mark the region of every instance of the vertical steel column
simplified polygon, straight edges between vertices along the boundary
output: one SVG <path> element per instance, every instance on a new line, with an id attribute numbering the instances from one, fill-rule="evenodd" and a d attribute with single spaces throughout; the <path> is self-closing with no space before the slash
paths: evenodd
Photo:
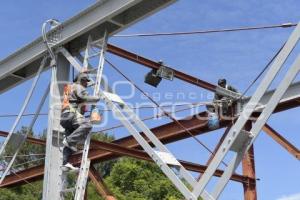
<path id="1" fill-rule="evenodd" d="M 70 66 L 68 61 L 61 55 L 57 55 L 57 66 L 52 67 L 52 75 L 50 91 L 49 102 L 49 109 L 48 124 L 46 149 L 45 170 L 43 186 L 43 200 L 61 200 L 60 194 L 63 184 L 61 165 L 62 165 L 62 149 L 60 149 L 60 139 L 62 139 L 60 122 L 61 104 L 63 91 L 63 87 L 65 83 L 69 78 L 69 74 Z"/>
<path id="2" fill-rule="evenodd" d="M 253 179 L 254 180 L 256 179 L 255 170 L 254 153 L 254 149 L 253 145 L 249 148 L 248 152 L 245 155 L 242 161 L 242 165 L 243 175 Z M 256 182 L 250 182 L 248 183 L 243 183 L 244 193 L 244 199 L 247 200 L 257 200 Z M 250 131 L 252 127 L 252 124 L 249 120 L 245 126 L 245 130 Z"/>

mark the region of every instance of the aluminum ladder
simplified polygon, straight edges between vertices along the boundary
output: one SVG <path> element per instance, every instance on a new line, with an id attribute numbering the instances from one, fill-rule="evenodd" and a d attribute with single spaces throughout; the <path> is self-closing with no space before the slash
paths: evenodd
<path id="1" fill-rule="evenodd" d="M 74 200 L 83 200 L 84 198 L 87 182 L 89 169 L 90 167 L 90 160 L 88 157 L 89 147 L 90 149 L 91 134 L 88 134 L 86 139 L 84 143 L 84 148 L 82 152 L 81 164 L 80 167 L 78 177 L 77 179 L 75 188 L 72 188 L 62 189 L 62 196 L 66 193 L 73 192 L 71 193 L 75 192 L 75 195 Z M 107 32 L 105 31 L 104 35 L 100 52 L 90 56 L 89 49 L 91 48 L 91 44 L 92 40 L 91 37 L 88 38 L 87 47 L 85 51 L 85 55 L 83 65 L 83 69 L 88 69 L 89 58 L 94 57 L 94 56 L 99 54 L 99 63 L 98 65 L 96 77 L 94 83 L 94 91 L 93 95 L 95 96 L 99 95 L 99 92 L 101 83 L 105 57 L 106 48 L 108 36 L 107 37 Z"/>

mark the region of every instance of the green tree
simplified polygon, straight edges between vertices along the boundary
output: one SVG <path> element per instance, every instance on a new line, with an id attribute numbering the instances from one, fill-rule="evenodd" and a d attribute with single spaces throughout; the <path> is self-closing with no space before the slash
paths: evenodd
<path id="1" fill-rule="evenodd" d="M 100 173 L 102 177 L 106 177 L 110 174 L 113 164 L 117 161 L 114 159 L 112 160 L 106 161 L 99 163 L 94 164 L 94 166 L 99 173 Z M 115 138 L 115 137 L 106 133 L 102 133 L 98 132 L 99 133 L 94 133 L 92 139 L 105 142 L 111 142 L 116 139 Z M 98 147 L 94 147 L 92 148 L 96 148 Z"/>
<path id="2" fill-rule="evenodd" d="M 120 158 L 120 159 L 94 164 L 94 166 L 103 178 L 107 186 L 118 200 L 177 200 L 184 199 L 183 197 L 168 179 L 164 175 L 156 164 L 150 162 L 129 158 Z M 42 181 L 38 181 L 33 183 L 15 187 L 8 189 L 0 189 L 0 200 L 16 200 L 20 199 L 25 200 L 40 200 L 42 196 Z M 33 155 L 31 156 L 18 157 L 14 165 L 18 165 L 18 170 L 27 168 L 43 162 L 44 160 L 32 163 L 30 161 L 42 158 L 34 154 L 44 154 L 44 146 L 29 144 L 31 143 L 25 143 L 20 152 L 19 155 Z M 99 196 L 93 183 L 89 182 L 87 187 L 89 200 L 105 200 Z M 115 137 L 102 133 L 94 134 L 93 139 L 109 142 L 113 141 Z M 77 174 L 71 173 L 67 176 L 68 188 L 73 187 L 76 182 Z M 68 194 L 65 200 L 72 200 L 74 195 Z M 23 126 L 20 133 L 24 133 L 27 129 Z M 45 134 L 41 134 L 40 138 L 45 138 Z M 34 135 L 31 131 L 30 136 Z M 7 154 L 11 154 L 11 152 L 7 152 Z"/>
<path id="3" fill-rule="evenodd" d="M 36 164 L 41 164 L 44 162 L 45 152 L 45 147 L 41 145 L 38 145 L 30 143 L 25 141 L 20 149 L 16 159 L 15 160 L 12 169 L 15 170 L 21 170 L 30 167 L 38 165 Z M 11 156 L 15 153 L 16 149 L 14 149 L 10 146 L 8 145 L 5 150 L 5 154 L 3 159 L 8 163 L 11 159 Z M 27 127 L 22 127 L 18 132 L 17 130 L 16 134 L 26 134 L 28 129 Z M 32 130 L 30 130 L 28 136 L 32 138 L 33 134 Z M 45 134 L 41 134 L 43 135 L 38 136 L 39 139 L 43 139 Z"/>
<path id="4" fill-rule="evenodd" d="M 0 189 L 0 200 L 16 200 L 18 197 L 18 195 L 11 190 L 9 189 Z"/>
<path id="5" fill-rule="evenodd" d="M 168 179 L 163 174 L 159 168 L 154 163 L 128 158 L 121 159 L 114 165 L 110 174 L 105 180 L 108 186 L 113 192 L 118 199 L 123 200 L 166 200 L 183 199 L 183 197 Z"/>
<path id="6" fill-rule="evenodd" d="M 93 165 L 98 172 L 101 176 L 105 177 L 109 175 L 112 167 L 116 161 L 117 160 L 109 160 L 111 161 L 100 162 L 102 163 L 97 163 Z M 94 186 L 91 182 L 89 182 L 87 187 L 88 193 L 88 199 L 91 200 L 102 200 L 102 199 L 98 194 L 95 187 Z M 110 142 L 114 140 L 114 137 L 105 133 L 101 133 L 99 132 L 97 133 L 91 133 L 93 134 L 92 139 L 95 140 L 107 142 Z M 68 174 L 67 178 L 68 188 L 70 188 L 75 187 L 76 183 L 77 177 L 76 173 L 72 173 L 72 172 Z M 73 198 L 73 194 L 70 193 L 65 195 L 65 200 L 72 200 Z M 94 149 L 98 147 L 91 145 L 92 146 L 90 147 Z"/>
<path id="7" fill-rule="evenodd" d="M 30 142 L 25 142 L 22 146 L 14 163 L 11 169 L 11 173 L 41 164 L 44 162 L 45 147 L 41 145 L 37 145 L 29 143 Z M 37 181 L 37 182 L 20 186 L 15 187 L 10 189 L 0 189 L 0 200 L 15 200 L 19 199 L 26 200 L 41 199 L 42 191 L 42 181 Z M 4 160 L 8 163 L 16 150 L 11 148 L 8 146 L 6 149 Z M 22 127 L 19 131 L 15 132 L 18 134 L 26 134 L 28 128 Z M 42 139 L 44 138 L 44 131 L 43 134 L 34 137 Z M 34 136 L 31 129 L 28 136 Z"/>

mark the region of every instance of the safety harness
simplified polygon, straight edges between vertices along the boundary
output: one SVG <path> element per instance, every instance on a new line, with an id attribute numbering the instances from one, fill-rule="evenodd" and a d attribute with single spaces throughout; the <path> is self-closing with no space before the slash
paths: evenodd
<path id="1" fill-rule="evenodd" d="M 71 94 L 73 93 L 75 89 L 75 85 L 73 84 L 66 84 L 64 87 L 63 98 L 62 109 L 63 113 L 64 111 L 73 112 L 83 113 L 87 110 L 87 106 L 85 105 L 80 106 L 80 112 L 78 112 L 79 110 L 77 106 L 75 107 L 72 105 L 73 103 L 78 104 L 82 102 L 75 101 L 71 101 L 70 98 Z"/>

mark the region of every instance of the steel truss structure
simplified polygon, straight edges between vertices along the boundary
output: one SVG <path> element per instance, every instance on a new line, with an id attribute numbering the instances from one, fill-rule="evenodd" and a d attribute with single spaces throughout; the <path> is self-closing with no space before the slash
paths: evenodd
<path id="1" fill-rule="evenodd" d="M 150 129 L 145 125 L 121 99 L 110 91 L 100 91 L 101 97 L 114 112 L 121 117 L 123 123 L 132 135 L 109 143 L 92 140 L 91 147 L 87 156 L 88 161 L 94 163 L 104 161 L 122 156 L 128 156 L 140 159 L 156 162 L 175 185 L 182 193 L 186 199 L 195 200 L 201 195 L 204 199 L 217 199 L 227 183 L 229 179 L 242 183 L 244 188 L 245 199 L 257 199 L 253 143 L 255 138 L 262 129 L 289 152 L 299 160 L 300 155 L 299 150 L 273 129 L 265 123 L 268 118 L 272 113 L 287 110 L 299 106 L 300 92 L 300 82 L 290 84 L 298 71 L 298 60 L 291 68 L 282 84 L 275 90 L 267 91 L 269 85 L 288 56 L 298 41 L 300 29 L 298 25 L 276 60 L 261 85 L 253 96 L 245 99 L 246 111 L 251 111 L 240 116 L 235 124 L 231 127 L 231 119 L 225 120 L 221 119 L 220 128 L 228 127 L 220 141 L 206 165 L 202 165 L 183 161 L 177 161 L 163 145 L 171 142 L 190 137 L 186 130 L 195 135 L 202 134 L 212 131 L 207 124 L 207 113 L 204 112 L 179 121 L 182 126 L 174 122 Z M 103 34 L 110 36 L 122 30 L 149 15 L 171 4 L 175 0 L 103 0 L 62 24 L 52 29 L 47 35 L 57 39 L 52 47 L 57 55 L 57 62 L 54 66 L 50 59 L 45 60 L 47 54 L 47 50 L 41 37 L 19 51 L 0 62 L 0 94 L 41 73 L 41 69 L 45 70 L 51 68 L 52 76 L 50 91 L 57 96 L 62 96 L 62 86 L 57 83 L 61 81 L 68 81 L 70 64 L 80 72 L 81 66 L 88 66 L 87 60 L 80 57 L 80 52 L 86 48 L 87 43 L 99 47 L 99 42 L 103 41 Z M 39 145 L 46 145 L 46 156 L 45 165 L 33 167 L 7 176 L 0 185 L 2 187 L 10 187 L 18 185 L 44 178 L 43 200 L 62 199 L 60 193 L 63 186 L 63 175 L 60 169 L 62 158 L 60 135 L 62 131 L 59 125 L 59 111 L 52 106 L 61 104 L 60 99 L 50 98 L 49 117 L 47 137 L 47 141 L 26 137 L 22 139 Z M 110 44 L 105 47 L 108 52 L 153 69 L 158 69 L 161 64 Z M 181 72 L 173 69 L 175 77 L 189 83 L 214 92 L 227 92 L 212 84 Z M 96 170 L 90 165 L 89 177 L 95 184 L 99 194 L 108 199 L 114 199 L 113 195 L 104 184 Z M 223 171 L 217 169 L 225 154 L 231 150 L 237 153 L 227 169 Z M 221 178 L 211 195 L 205 192 L 205 187 L 213 175 Z M 71 157 L 71 162 L 76 165 L 81 165 L 81 154 L 76 154 Z M 134 116 L 136 128 L 124 117 L 124 113 Z M 203 174 L 198 181 L 191 176 L 188 171 L 198 172 Z M 233 173 L 242 160 L 243 175 Z M 0 132 L 1 136 L 8 137 L 7 142 L 9 142 L 14 129 L 8 133 Z M 180 180 L 181 178 L 185 178 L 192 188 L 191 192 Z M 177 178 L 170 168 L 170 165 L 176 168 L 181 176 Z M 38 68 L 38 64 L 43 60 L 46 67 Z M 251 116 L 258 117 L 257 121 L 248 121 Z M 157 149 L 153 150 L 149 143 L 155 145 Z M 77 62 L 81 59 L 83 63 Z M 145 150 L 140 150 L 141 146 Z"/>

